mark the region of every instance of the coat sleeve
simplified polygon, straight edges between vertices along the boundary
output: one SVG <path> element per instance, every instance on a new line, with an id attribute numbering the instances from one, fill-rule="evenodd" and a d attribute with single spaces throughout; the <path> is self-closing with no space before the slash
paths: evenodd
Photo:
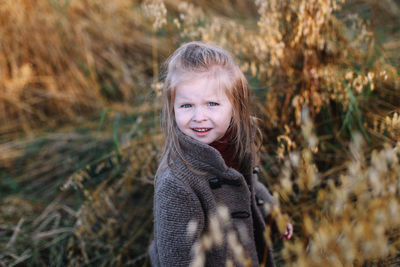
<path id="1" fill-rule="evenodd" d="M 269 220 L 269 213 L 265 208 L 264 204 L 267 203 L 271 205 L 274 203 L 274 198 L 264 184 L 263 184 L 258 180 L 258 176 L 256 172 L 253 174 L 256 202 L 257 206 L 261 212 L 265 221 Z"/>
<path id="2" fill-rule="evenodd" d="M 154 259 L 153 266 L 189 266 L 192 259 L 192 249 L 193 245 L 203 230 L 204 226 L 204 216 L 200 201 L 189 186 L 185 185 L 176 179 L 163 180 L 156 188 L 154 199 L 154 243 L 157 259 Z M 188 233 L 188 224 L 191 223 L 191 234 Z"/>

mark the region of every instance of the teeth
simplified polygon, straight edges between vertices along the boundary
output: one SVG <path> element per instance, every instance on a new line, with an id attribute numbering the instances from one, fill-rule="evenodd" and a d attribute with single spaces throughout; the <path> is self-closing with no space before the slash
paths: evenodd
<path id="1" fill-rule="evenodd" d="M 209 130 L 209 128 L 194 128 L 193 130 L 197 131 L 198 132 L 205 132 Z"/>

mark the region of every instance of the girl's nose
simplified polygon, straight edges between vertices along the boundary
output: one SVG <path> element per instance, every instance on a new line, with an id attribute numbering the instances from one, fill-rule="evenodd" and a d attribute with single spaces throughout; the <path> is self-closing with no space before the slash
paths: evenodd
<path id="1" fill-rule="evenodd" d="M 192 119 L 192 120 L 197 122 L 204 121 L 206 120 L 206 116 L 204 111 L 203 109 L 198 107 L 194 109 L 194 113 Z"/>

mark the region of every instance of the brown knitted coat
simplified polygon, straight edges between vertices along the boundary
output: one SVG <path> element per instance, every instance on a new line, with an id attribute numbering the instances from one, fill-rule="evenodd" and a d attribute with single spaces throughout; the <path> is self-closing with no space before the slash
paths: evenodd
<path id="1" fill-rule="evenodd" d="M 154 200 L 154 238 L 149 250 L 152 266 L 162 266 L 171 267 L 188 266 L 193 258 L 192 247 L 195 242 L 208 228 L 210 216 L 215 213 L 218 206 L 223 205 L 229 209 L 231 224 L 252 263 L 252 266 L 258 266 L 265 256 L 267 260 L 267 266 L 274 266 L 274 262 L 271 249 L 265 250 L 265 243 L 263 235 L 267 215 L 261 205 L 265 202 L 272 203 L 273 198 L 265 186 L 258 181 L 257 175 L 252 166 L 253 160 L 249 155 L 248 165 L 239 172 L 232 168 L 227 167 L 220 153 L 215 148 L 197 141 L 185 135 L 178 130 L 179 142 L 185 159 L 189 165 L 207 174 L 198 174 L 187 168 L 183 161 L 178 158 L 168 167 L 165 163 L 161 163 L 156 176 Z M 231 250 L 225 243 L 219 247 L 214 247 L 206 253 L 205 266 L 216 267 L 225 266 L 227 259 L 233 260 L 235 266 L 241 266 L 235 259 Z M 194 220 L 198 223 L 194 236 L 189 236 L 187 232 L 188 223 Z M 242 238 L 244 228 L 248 238 Z M 237 230 L 241 228 L 241 236 Z"/>

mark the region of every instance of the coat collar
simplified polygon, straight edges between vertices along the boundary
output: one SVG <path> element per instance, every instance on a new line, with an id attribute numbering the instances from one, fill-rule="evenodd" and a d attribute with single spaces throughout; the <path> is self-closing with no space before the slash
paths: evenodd
<path id="1" fill-rule="evenodd" d="M 186 135 L 177 128 L 177 134 L 179 142 L 180 147 L 183 153 L 183 157 L 190 167 L 198 171 L 212 173 L 216 175 L 221 175 L 226 176 L 226 178 L 237 176 L 239 172 L 234 169 L 227 166 L 221 154 L 218 150 L 211 146 L 200 142 Z M 241 173 L 249 183 L 252 171 L 253 156 L 249 155 L 247 160 L 248 164 L 246 164 L 240 171 L 240 175 Z"/>

